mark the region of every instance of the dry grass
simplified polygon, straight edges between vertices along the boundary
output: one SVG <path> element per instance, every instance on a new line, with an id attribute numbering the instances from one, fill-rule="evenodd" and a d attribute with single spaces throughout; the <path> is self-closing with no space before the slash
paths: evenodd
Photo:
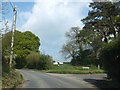
<path id="1" fill-rule="evenodd" d="M 4 74 L 2 78 L 2 88 L 5 89 L 5 88 L 9 89 L 14 88 L 20 84 L 22 83 L 23 79 L 22 75 L 16 71 L 14 70 L 13 70 L 9 73 L 4 73 Z"/>

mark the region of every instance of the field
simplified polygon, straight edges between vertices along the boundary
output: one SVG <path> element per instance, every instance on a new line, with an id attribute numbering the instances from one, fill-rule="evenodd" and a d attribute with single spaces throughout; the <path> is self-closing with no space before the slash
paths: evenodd
<path id="1" fill-rule="evenodd" d="M 90 68 L 88 69 L 83 69 L 82 66 L 73 66 L 69 64 L 65 64 L 61 65 L 58 65 L 60 66 L 55 65 L 49 70 L 45 70 L 43 71 L 49 73 L 53 73 L 66 74 L 96 74 L 105 73 L 105 71 L 101 69 L 98 69 L 98 68 L 94 66 L 90 66 Z"/>

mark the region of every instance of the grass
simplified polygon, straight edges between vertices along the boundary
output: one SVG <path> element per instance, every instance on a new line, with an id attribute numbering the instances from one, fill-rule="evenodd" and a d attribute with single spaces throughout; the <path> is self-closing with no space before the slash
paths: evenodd
<path id="1" fill-rule="evenodd" d="M 13 89 L 22 83 L 23 79 L 22 75 L 16 71 L 14 70 L 12 70 L 8 73 L 4 73 L 2 79 L 2 86 L 3 90 L 6 88 L 9 89 Z"/>
<path id="2" fill-rule="evenodd" d="M 94 66 L 90 66 L 90 69 L 82 69 L 82 66 L 73 66 L 69 64 L 65 64 L 58 66 L 54 65 L 50 70 L 42 70 L 45 72 L 49 73 L 53 73 L 66 74 L 96 74 L 105 73 L 105 71 L 101 69 L 96 69 L 98 68 Z"/>

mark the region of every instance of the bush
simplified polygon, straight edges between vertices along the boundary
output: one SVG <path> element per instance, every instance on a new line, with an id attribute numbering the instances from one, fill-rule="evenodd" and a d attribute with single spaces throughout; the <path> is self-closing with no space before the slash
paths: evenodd
<path id="1" fill-rule="evenodd" d="M 40 54 L 37 52 L 32 52 L 26 57 L 27 65 L 26 66 L 31 69 L 39 68 L 38 67 L 39 65 L 38 64 L 40 60 Z"/>
<path id="2" fill-rule="evenodd" d="M 110 43 L 105 45 L 103 49 L 101 51 L 100 56 L 101 61 L 102 60 L 104 67 L 107 72 L 109 77 L 115 79 L 120 80 L 120 35 Z"/>
<path id="3" fill-rule="evenodd" d="M 96 65 L 98 61 L 96 60 L 98 59 L 95 59 L 89 56 L 90 57 L 79 58 L 73 59 L 71 60 L 71 64 L 74 66 L 81 66 L 92 65 Z"/>
<path id="4" fill-rule="evenodd" d="M 92 56 L 92 50 L 88 50 L 90 49 L 86 50 L 81 50 L 78 56 L 75 56 L 74 59 L 71 60 L 71 64 L 75 66 L 80 66 L 89 65 L 93 65 L 91 64 L 96 65 L 96 61 L 97 62 L 95 57 Z"/>
<path id="5" fill-rule="evenodd" d="M 40 69 L 45 69 L 43 70 L 50 69 L 51 68 L 53 64 L 52 63 L 53 60 L 51 59 L 53 58 L 48 55 L 46 55 L 42 54 L 41 56 L 40 54 L 40 63 L 39 61 L 40 65 Z"/>
<path id="6" fill-rule="evenodd" d="M 26 57 L 27 65 L 26 67 L 30 69 L 34 69 L 45 70 L 51 68 L 52 62 L 52 58 L 48 55 L 41 54 L 41 55 L 37 52 L 32 52 Z"/>
<path id="7" fill-rule="evenodd" d="M 9 66 L 9 57 L 2 56 L 2 74 L 6 73 L 10 73 L 11 68 Z"/>

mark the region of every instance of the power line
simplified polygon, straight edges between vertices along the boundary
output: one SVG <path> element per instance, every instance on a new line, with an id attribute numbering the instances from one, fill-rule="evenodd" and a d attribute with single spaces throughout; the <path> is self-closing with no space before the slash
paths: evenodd
<path id="1" fill-rule="evenodd" d="M 9 2 L 13 9 L 15 7 L 13 3 L 9 0 Z"/>

